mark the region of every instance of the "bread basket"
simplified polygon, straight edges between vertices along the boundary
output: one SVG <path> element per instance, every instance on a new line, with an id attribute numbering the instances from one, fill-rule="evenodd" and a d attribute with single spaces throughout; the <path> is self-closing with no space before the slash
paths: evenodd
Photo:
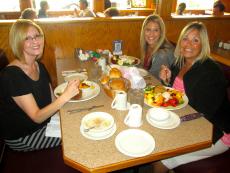
<path id="1" fill-rule="evenodd" d="M 111 82 L 116 79 L 110 79 L 108 83 L 104 84 L 102 84 L 103 89 L 106 94 L 107 95 L 111 98 L 114 98 L 117 90 L 118 91 L 120 90 L 116 89 L 112 89 L 110 86 Z M 125 87 L 121 90 L 127 92 L 128 92 L 128 91 L 131 86 L 131 84 L 129 80 L 125 78 L 118 78 L 124 81 Z"/>

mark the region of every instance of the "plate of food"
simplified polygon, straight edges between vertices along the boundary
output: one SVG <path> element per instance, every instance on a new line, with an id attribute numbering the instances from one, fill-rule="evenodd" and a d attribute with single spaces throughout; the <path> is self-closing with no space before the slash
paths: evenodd
<path id="1" fill-rule="evenodd" d="M 97 96 L 100 92 L 100 87 L 97 83 L 90 81 L 84 81 L 80 83 L 79 86 L 80 91 L 79 94 L 74 97 L 69 101 L 71 102 L 79 102 L 89 100 Z M 64 91 L 67 86 L 68 82 L 66 82 L 57 86 L 54 91 L 54 95 L 57 97 L 59 97 Z"/>
<path id="2" fill-rule="evenodd" d="M 122 66 L 135 66 L 140 64 L 140 59 L 137 58 L 132 56 L 122 55 L 114 55 L 114 56 L 110 58 L 110 63 L 112 64 L 116 64 Z"/>
<path id="3" fill-rule="evenodd" d="M 152 86 L 153 85 L 148 85 L 144 90 L 144 103 L 151 107 L 160 107 L 164 108 L 168 110 L 173 110 L 180 109 L 184 107 L 188 104 L 188 98 L 185 94 L 185 93 L 178 90 L 160 85 Z"/>

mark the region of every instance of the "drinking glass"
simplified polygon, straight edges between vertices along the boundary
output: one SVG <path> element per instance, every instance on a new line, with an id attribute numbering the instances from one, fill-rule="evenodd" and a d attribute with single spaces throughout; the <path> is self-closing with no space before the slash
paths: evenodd
<path id="1" fill-rule="evenodd" d="M 130 89 L 128 92 L 128 102 L 131 104 L 129 105 L 135 104 L 139 104 L 142 108 L 144 104 L 144 91 L 141 89 Z"/>

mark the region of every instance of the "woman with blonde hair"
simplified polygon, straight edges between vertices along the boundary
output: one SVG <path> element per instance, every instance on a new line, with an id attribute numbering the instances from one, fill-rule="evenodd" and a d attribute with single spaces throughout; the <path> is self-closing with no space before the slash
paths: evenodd
<path id="1" fill-rule="evenodd" d="M 160 72 L 160 79 L 166 83 L 176 89 L 184 91 L 189 100 L 189 105 L 193 107 L 197 111 L 203 113 L 206 119 L 207 119 L 214 125 L 213 138 L 213 145 L 209 148 L 186 154 L 167 159 L 154 163 L 154 171 L 160 173 L 167 172 L 169 168 L 170 170 L 180 165 L 206 158 L 222 153 L 228 150 L 230 145 L 230 123 L 230 112 L 229 108 L 230 106 L 227 96 L 227 83 L 223 73 L 219 67 L 210 57 L 210 50 L 207 30 L 204 24 L 200 22 L 191 22 L 181 32 L 175 51 L 176 62 L 170 69 L 163 65 Z"/>
<path id="2" fill-rule="evenodd" d="M 12 25 L 9 36 L 9 40 L 12 51 L 14 55 L 14 59 L 8 66 L 1 70 L 0 77 L 0 137 L 5 140 L 5 143 L 14 150 L 21 151 L 29 151 L 58 146 L 61 142 L 61 138 L 49 137 L 45 136 L 46 127 L 49 121 L 51 116 L 55 114 L 59 109 L 73 97 L 79 93 L 78 87 L 79 83 L 79 80 L 69 82 L 67 87 L 60 97 L 58 97 L 55 101 L 51 85 L 51 81 L 48 73 L 44 65 L 39 61 L 42 56 L 44 47 L 44 34 L 40 27 L 31 20 L 19 19 Z"/>
<path id="3" fill-rule="evenodd" d="M 174 46 L 167 40 L 165 35 L 166 32 L 165 25 L 161 17 L 157 15 L 150 15 L 145 19 L 143 23 L 140 37 L 141 57 L 141 61 L 143 65 L 143 67 L 156 77 L 158 78 L 159 76 L 160 66 L 163 64 L 169 67 L 171 66 L 174 60 L 174 56 L 173 54 L 174 50 Z"/>

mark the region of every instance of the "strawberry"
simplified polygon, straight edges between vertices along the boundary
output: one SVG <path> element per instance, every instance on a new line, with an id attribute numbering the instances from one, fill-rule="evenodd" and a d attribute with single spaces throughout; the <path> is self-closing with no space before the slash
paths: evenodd
<path id="1" fill-rule="evenodd" d="M 169 105 L 174 106 L 172 107 L 176 107 L 178 103 L 178 100 L 175 98 L 170 99 L 168 101 Z"/>
<path id="2" fill-rule="evenodd" d="M 170 104 L 168 102 L 164 102 L 164 104 L 163 102 L 161 106 L 166 107 L 168 107 Z"/>

